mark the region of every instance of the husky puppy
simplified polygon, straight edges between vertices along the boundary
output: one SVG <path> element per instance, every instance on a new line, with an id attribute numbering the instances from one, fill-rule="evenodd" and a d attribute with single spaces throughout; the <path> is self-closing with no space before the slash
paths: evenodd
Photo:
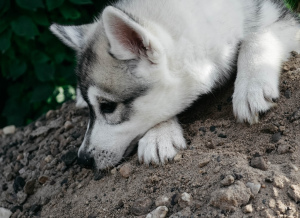
<path id="1" fill-rule="evenodd" d="M 77 105 L 88 105 L 90 112 L 90 118 L 84 140 L 79 150 L 79 160 L 88 165 L 94 165 L 98 170 L 116 165 L 133 150 L 134 146 L 138 141 L 138 157 L 141 162 L 163 164 L 174 157 L 179 150 L 187 147 L 181 128 L 175 116 L 188 107 L 200 96 L 207 93 L 230 77 L 233 65 L 237 65 L 238 70 L 233 97 L 233 111 L 238 122 L 258 123 L 259 113 L 269 110 L 274 104 L 273 99 L 279 98 L 279 80 L 282 61 L 286 60 L 292 50 L 300 51 L 300 25 L 296 17 L 285 8 L 281 0 L 215 0 L 209 1 L 197 0 L 121 0 L 111 6 L 106 7 L 94 23 L 78 26 L 64 26 L 53 24 L 49 29 L 67 45 L 76 51 L 78 60 L 77 73 L 79 87 Z"/>

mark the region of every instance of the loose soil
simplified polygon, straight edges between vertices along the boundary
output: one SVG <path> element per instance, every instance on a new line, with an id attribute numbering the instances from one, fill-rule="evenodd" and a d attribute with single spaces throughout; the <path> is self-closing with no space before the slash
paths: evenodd
<path id="1" fill-rule="evenodd" d="M 88 109 L 76 109 L 73 102 L 66 103 L 58 110 L 50 111 L 35 122 L 23 128 L 18 128 L 14 134 L 6 135 L 0 130 L 0 182 L 1 188 L 0 207 L 13 211 L 12 217 L 100 217 L 144 217 L 160 205 L 164 205 L 169 209 L 166 217 L 300 217 L 300 68 L 300 55 L 292 53 L 290 60 L 283 65 L 280 89 L 281 96 L 275 108 L 261 116 L 259 124 L 252 125 L 236 123 L 232 110 L 231 98 L 233 91 L 233 82 L 210 95 L 202 97 L 190 108 L 179 116 L 189 148 L 183 151 L 171 162 L 163 166 L 147 166 L 139 164 L 136 153 L 120 165 L 104 174 L 95 173 L 90 169 L 81 168 L 77 163 L 76 153 L 83 139 L 88 119 Z M 156 199 L 164 197 L 164 201 Z"/>

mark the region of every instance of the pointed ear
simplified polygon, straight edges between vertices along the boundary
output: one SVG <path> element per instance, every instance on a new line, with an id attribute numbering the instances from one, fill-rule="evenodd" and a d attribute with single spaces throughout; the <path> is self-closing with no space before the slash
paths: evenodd
<path id="1" fill-rule="evenodd" d="M 55 35 L 65 44 L 73 49 L 77 51 L 81 49 L 83 45 L 85 40 L 84 39 L 87 32 L 90 29 L 91 25 L 91 24 L 86 25 L 74 26 L 65 26 L 54 24 L 53 23 L 50 27 L 50 29 L 54 35 Z"/>
<path id="2" fill-rule="evenodd" d="M 107 6 L 103 12 L 102 15 L 103 22 L 106 34 L 110 43 L 111 48 L 110 52 L 120 60 L 126 60 L 139 58 L 144 57 L 148 58 L 151 62 L 156 63 L 158 59 L 159 50 L 158 41 L 151 33 L 138 23 L 126 14 L 120 10 L 111 6 Z"/>

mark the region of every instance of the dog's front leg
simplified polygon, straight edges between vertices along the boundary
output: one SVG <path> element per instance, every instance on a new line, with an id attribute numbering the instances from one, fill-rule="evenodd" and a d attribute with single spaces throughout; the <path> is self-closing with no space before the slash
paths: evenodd
<path id="1" fill-rule="evenodd" d="M 185 140 L 183 136 L 183 131 L 176 117 L 160 123 L 153 127 L 140 139 L 138 147 L 138 157 L 140 162 L 147 164 L 152 163 L 159 164 L 163 164 L 169 160 L 174 158 L 178 151 L 186 148 L 186 144 Z"/>

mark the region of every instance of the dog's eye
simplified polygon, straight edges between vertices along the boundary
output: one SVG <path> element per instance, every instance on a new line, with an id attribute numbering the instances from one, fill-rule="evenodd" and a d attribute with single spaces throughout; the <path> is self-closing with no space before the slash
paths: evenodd
<path id="1" fill-rule="evenodd" d="M 100 104 L 100 111 L 104 114 L 110 114 L 114 112 L 117 106 L 117 103 L 115 102 L 106 101 L 102 101 Z"/>

